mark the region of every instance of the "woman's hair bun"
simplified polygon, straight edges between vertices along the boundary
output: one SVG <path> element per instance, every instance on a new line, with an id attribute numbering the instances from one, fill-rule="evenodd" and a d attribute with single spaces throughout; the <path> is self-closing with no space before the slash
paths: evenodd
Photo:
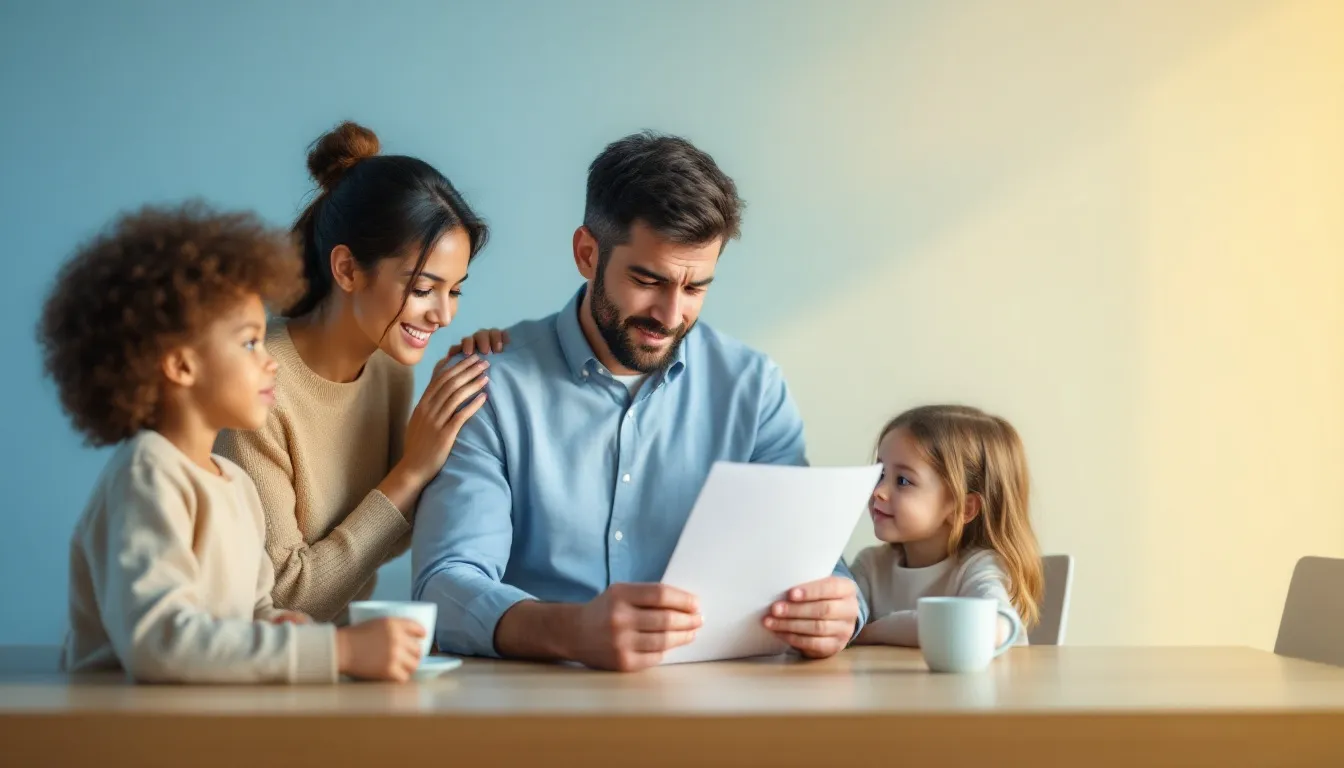
<path id="1" fill-rule="evenodd" d="M 380 150 L 380 141 L 372 130 L 347 120 L 315 141 L 310 149 L 307 160 L 307 166 L 312 176 L 326 193 L 332 190 L 348 170 L 363 159 L 377 155 Z"/>

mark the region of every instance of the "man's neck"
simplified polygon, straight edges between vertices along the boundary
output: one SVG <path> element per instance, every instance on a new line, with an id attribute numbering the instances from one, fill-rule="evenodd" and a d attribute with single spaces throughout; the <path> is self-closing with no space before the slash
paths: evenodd
<path id="1" fill-rule="evenodd" d="M 618 362 L 607 344 L 596 324 L 591 305 L 592 285 L 586 289 L 578 308 L 580 326 L 584 336 L 599 362 L 614 375 L 635 375 L 642 372 L 624 367 Z"/>

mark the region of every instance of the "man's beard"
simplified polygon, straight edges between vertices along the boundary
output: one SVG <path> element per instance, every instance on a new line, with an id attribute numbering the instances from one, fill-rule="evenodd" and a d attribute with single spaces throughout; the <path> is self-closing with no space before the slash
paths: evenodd
<path id="1" fill-rule="evenodd" d="M 694 324 L 684 324 L 675 328 L 668 328 L 650 317 L 630 317 L 622 319 L 619 310 L 606 294 L 604 281 L 605 265 L 601 265 L 594 283 L 590 303 L 593 318 L 601 336 L 616 360 L 625 368 L 643 373 L 654 373 L 666 367 L 675 357 L 682 341 Z M 671 343 L 662 349 L 640 344 L 635 339 L 636 328 L 658 335 L 673 336 Z"/>

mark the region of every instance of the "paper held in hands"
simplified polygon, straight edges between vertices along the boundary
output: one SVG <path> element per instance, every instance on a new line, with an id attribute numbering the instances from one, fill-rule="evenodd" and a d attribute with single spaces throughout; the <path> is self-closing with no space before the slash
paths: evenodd
<path id="1" fill-rule="evenodd" d="M 769 607 L 793 587 L 831 575 L 879 477 L 882 466 L 840 467 L 805 467 L 718 462 L 713 465 L 672 554 L 662 582 L 697 595 L 704 623 L 693 642 L 665 653 L 664 664 L 779 654 L 789 647 L 761 624 Z"/>

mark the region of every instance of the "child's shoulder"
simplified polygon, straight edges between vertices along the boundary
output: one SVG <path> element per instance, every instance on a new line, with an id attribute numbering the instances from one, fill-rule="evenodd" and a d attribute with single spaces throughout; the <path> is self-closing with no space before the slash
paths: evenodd
<path id="1" fill-rule="evenodd" d="M 244 492 L 256 493 L 256 486 L 249 474 L 237 463 L 221 455 L 215 454 L 212 457 L 223 473 L 224 477 L 240 485 Z"/>
<path id="2" fill-rule="evenodd" d="M 187 459 L 167 438 L 152 430 L 147 429 L 141 431 L 118 447 L 109 461 L 107 470 L 121 474 L 145 478 L 185 478 Z"/>
<path id="3" fill-rule="evenodd" d="M 167 438 L 152 430 L 144 430 L 118 446 L 104 470 L 103 485 L 117 488 L 123 493 L 129 492 L 128 486 L 135 486 L 130 492 L 140 494 L 174 490 L 185 496 L 213 493 L 226 486 L 219 485 L 221 478 L 197 466 Z M 212 457 L 224 480 L 241 484 L 245 491 L 256 492 L 252 479 L 237 463 L 213 452 Z"/>
<path id="4" fill-rule="evenodd" d="M 993 574 L 1001 577 L 1004 571 L 1002 561 L 999 556 L 993 549 L 985 548 L 977 548 L 968 550 L 961 555 L 958 565 L 958 570 L 963 574 L 963 578 L 973 574 Z"/>
<path id="5" fill-rule="evenodd" d="M 138 510 L 180 497 L 187 503 L 193 491 L 185 459 L 167 439 L 152 430 L 143 430 L 115 447 L 100 473 L 78 525 L 79 530 L 112 519 L 123 519 L 134 510 Z"/>

